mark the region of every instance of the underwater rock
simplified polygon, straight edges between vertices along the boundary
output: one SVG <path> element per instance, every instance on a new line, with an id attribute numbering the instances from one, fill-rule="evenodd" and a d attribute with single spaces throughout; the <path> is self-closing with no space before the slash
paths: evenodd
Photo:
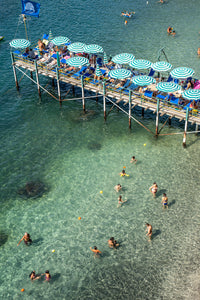
<path id="1" fill-rule="evenodd" d="M 98 150 L 100 150 L 102 146 L 100 143 L 92 142 L 91 141 L 88 145 L 88 149 L 93 151 Z"/>
<path id="2" fill-rule="evenodd" d="M 18 194 L 23 197 L 26 198 L 36 198 L 40 197 L 48 190 L 44 183 L 39 181 L 34 181 L 30 182 L 27 182 L 26 185 L 18 190 Z"/>
<path id="3" fill-rule="evenodd" d="M 76 121 L 88 121 L 97 116 L 97 113 L 95 111 L 91 110 L 86 110 L 85 112 L 81 112 L 81 113 L 77 119 L 76 117 Z"/>
<path id="4" fill-rule="evenodd" d="M 0 232 L 0 247 L 6 243 L 8 239 L 8 236 L 5 232 L 1 231 Z"/>

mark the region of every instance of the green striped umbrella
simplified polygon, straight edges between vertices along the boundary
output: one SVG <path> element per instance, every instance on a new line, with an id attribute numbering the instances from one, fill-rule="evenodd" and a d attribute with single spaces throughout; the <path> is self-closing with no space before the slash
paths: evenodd
<path id="1" fill-rule="evenodd" d="M 168 93 L 171 92 L 171 93 L 176 91 L 182 88 L 181 87 L 181 86 L 172 82 L 162 82 L 158 83 L 156 87 L 159 91 Z"/>
<path id="2" fill-rule="evenodd" d="M 89 44 L 91 45 L 86 45 L 84 48 L 84 52 L 87 53 L 95 54 L 96 53 L 103 53 L 103 48 L 101 46 L 94 44 Z"/>
<path id="3" fill-rule="evenodd" d="M 182 94 L 183 97 L 188 100 L 194 100 L 192 101 L 196 100 L 200 100 L 200 90 L 194 89 L 187 89 L 189 90 L 185 90 Z"/>
<path id="4" fill-rule="evenodd" d="M 173 66 L 169 63 L 164 61 L 159 61 L 157 62 L 153 64 L 152 64 L 151 68 L 156 71 L 158 72 L 169 71 L 172 67 Z"/>
<path id="5" fill-rule="evenodd" d="M 79 42 L 74 42 L 76 43 L 72 43 L 68 46 L 68 50 L 74 53 L 83 53 L 84 51 L 84 47 L 87 46 L 83 43 Z"/>
<path id="6" fill-rule="evenodd" d="M 130 77 L 131 77 L 132 74 L 130 70 L 125 69 L 121 68 L 123 69 L 119 69 L 111 70 L 108 75 L 112 78 L 119 79 L 124 79 Z"/>
<path id="7" fill-rule="evenodd" d="M 53 39 L 52 31 L 50 29 L 49 34 L 49 41 L 52 41 Z"/>
<path id="8" fill-rule="evenodd" d="M 63 45 L 69 42 L 70 41 L 67 37 L 61 36 L 57 36 L 59 37 L 55 37 L 52 41 L 53 44 L 57 46 Z"/>
<path id="9" fill-rule="evenodd" d="M 190 68 L 184 67 L 179 67 L 175 69 L 173 69 L 170 73 L 170 74 L 173 78 L 180 79 L 186 79 L 190 77 L 194 74 L 194 70 Z"/>
<path id="10" fill-rule="evenodd" d="M 156 83 L 156 80 L 150 76 L 142 75 L 138 76 L 134 76 L 132 80 L 133 83 L 140 86 L 146 86 L 153 83 Z"/>
<path id="11" fill-rule="evenodd" d="M 97 64 L 96 71 L 95 73 L 97 77 L 99 77 L 103 74 L 102 73 L 100 69 L 99 64 Z"/>
<path id="12" fill-rule="evenodd" d="M 129 63 L 130 66 L 136 69 L 147 69 L 151 67 L 152 63 L 150 61 L 141 59 L 135 59 Z"/>
<path id="13" fill-rule="evenodd" d="M 30 46 L 31 45 L 30 41 L 29 41 L 25 39 L 17 39 L 13 40 L 9 43 L 11 47 L 13 47 L 19 49 L 24 49 Z"/>
<path id="14" fill-rule="evenodd" d="M 108 63 L 108 61 L 106 53 L 104 51 L 104 65 L 107 65 Z"/>
<path id="15" fill-rule="evenodd" d="M 89 64 L 89 60 L 88 59 L 84 57 L 76 56 L 77 57 L 73 57 L 66 60 L 66 63 L 71 66 L 76 67 L 84 66 Z"/>
<path id="16" fill-rule="evenodd" d="M 132 54 L 126 53 L 123 53 L 119 54 L 113 57 L 112 60 L 114 63 L 119 64 L 129 64 L 133 59 L 134 61 L 135 56 Z"/>

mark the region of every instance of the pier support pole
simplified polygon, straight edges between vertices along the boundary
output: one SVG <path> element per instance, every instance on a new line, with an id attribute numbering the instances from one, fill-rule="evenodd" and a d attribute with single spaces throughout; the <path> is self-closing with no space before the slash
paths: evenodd
<path id="1" fill-rule="evenodd" d="M 197 123 L 196 126 L 195 130 L 196 132 L 195 134 L 197 137 L 198 133 L 198 129 L 199 125 Z"/>
<path id="2" fill-rule="evenodd" d="M 30 75 L 31 79 L 33 79 L 33 75 L 32 71 L 30 71 Z"/>
<path id="3" fill-rule="evenodd" d="M 189 113 L 189 109 L 187 106 L 186 115 L 185 126 L 183 140 L 183 147 L 186 148 L 186 139 L 187 129 L 188 123 Z"/>
<path id="4" fill-rule="evenodd" d="M 52 87 L 55 88 L 55 85 L 54 78 L 52 78 Z"/>
<path id="5" fill-rule="evenodd" d="M 57 81 L 58 95 L 60 106 L 61 108 L 62 104 L 61 97 L 60 86 L 59 75 L 59 71 L 57 67 L 56 66 L 56 71 Z"/>
<path id="6" fill-rule="evenodd" d="M 83 75 L 81 75 L 81 84 L 82 94 L 82 98 L 83 110 L 85 114 L 85 103 L 84 90 L 84 82 Z"/>
<path id="7" fill-rule="evenodd" d="M 144 107 L 142 107 L 142 119 L 144 116 Z"/>
<path id="8" fill-rule="evenodd" d="M 19 90 L 19 87 L 17 79 L 16 71 L 15 67 L 14 56 L 12 52 L 11 53 L 11 57 L 13 69 L 14 77 L 15 79 L 16 89 Z"/>
<path id="9" fill-rule="evenodd" d="M 106 96 L 105 82 L 103 82 L 103 102 L 104 116 L 104 120 L 106 120 L 106 101 L 105 94 Z"/>
<path id="10" fill-rule="evenodd" d="M 96 93 L 96 103 L 98 103 L 98 93 Z"/>
<path id="11" fill-rule="evenodd" d="M 73 98 L 75 95 L 75 89 L 74 85 L 72 86 Z"/>
<path id="12" fill-rule="evenodd" d="M 159 121 L 159 99 L 157 99 L 157 108 L 156 121 L 156 137 L 158 137 L 158 133 Z"/>
<path id="13" fill-rule="evenodd" d="M 169 128 L 171 125 L 171 118 L 169 116 L 168 124 L 169 122 Z"/>
<path id="14" fill-rule="evenodd" d="M 132 96 L 131 90 L 129 90 L 129 128 L 131 128 L 131 94 Z"/>
<path id="15" fill-rule="evenodd" d="M 35 67 L 36 76 L 36 80 L 37 84 L 39 97 L 41 98 L 41 93 L 39 83 L 38 70 L 37 65 L 37 61 L 34 61 Z"/>

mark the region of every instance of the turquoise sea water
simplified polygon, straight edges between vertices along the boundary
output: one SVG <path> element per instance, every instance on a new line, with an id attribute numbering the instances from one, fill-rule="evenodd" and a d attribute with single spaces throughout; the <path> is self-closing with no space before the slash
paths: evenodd
<path id="1" fill-rule="evenodd" d="M 1 15 L 0 34 L 6 37 L 0 44 L 1 73 L 0 148 L 1 165 L 0 180 L 1 189 L 0 250 L 1 254 L 0 285 L 1 299 L 134 299 L 191 299 L 195 300 L 200 298 L 199 283 L 200 274 L 198 265 L 200 248 L 199 235 L 199 187 L 200 171 L 199 138 L 190 134 L 187 138 L 187 149 L 182 148 L 182 135 L 160 137 L 156 139 L 136 123 L 132 121 L 132 129 L 128 130 L 128 118 L 113 108 L 105 124 L 103 119 L 102 102 L 96 104 L 95 100 L 86 100 L 86 106 L 89 114 L 83 115 L 81 102 L 73 101 L 64 103 L 62 107 L 46 94 L 42 94 L 42 103 L 38 101 L 37 88 L 24 77 L 20 82 L 20 91 L 16 92 L 9 54 L 9 41 L 15 38 L 25 37 L 23 24 L 17 25 L 21 7 L 19 3 L 3 0 L 0 9 Z M 200 78 L 200 62 L 196 54 L 200 41 L 198 18 L 199 14 L 198 1 L 168 0 L 163 6 L 155 1 L 101 1 L 41 1 L 41 18 L 29 20 L 29 35 L 32 42 L 51 29 L 54 36 L 67 35 L 73 42 L 80 41 L 100 44 L 108 54 L 114 55 L 123 52 L 131 52 L 138 58 L 144 58 L 156 62 L 158 49 L 164 47 L 169 60 L 174 67 L 185 66 L 194 68 L 196 77 Z M 45 193 L 37 199 L 24 199 L 16 192 L 29 181 L 42 181 L 46 187 Z M 42 280 L 31 282 L 28 276 L 32 270 L 42 274 L 48 268 L 53 278 L 49 284 Z M 134 116 L 155 132 L 155 116 L 147 111 L 143 120 L 140 116 L 140 111 L 135 110 Z M 123 188 L 121 195 L 127 201 L 121 208 L 117 208 L 118 196 L 113 187 L 120 182 Z M 121 11 L 130 9 L 136 12 L 135 16 L 124 26 L 124 20 L 120 15 Z M 25 231 L 30 233 L 34 243 L 29 247 L 18 243 Z M 166 127 L 163 132 L 182 132 L 184 124 L 174 121 L 171 128 Z M 121 243 L 118 250 L 109 249 L 106 242 L 112 235 Z M 146 221 L 153 225 L 153 237 L 150 243 L 145 236 L 145 225 Z M 169 200 L 169 210 L 162 210 L 161 200 L 163 191 L 167 193 Z M 153 199 L 148 189 L 155 180 L 159 188 L 156 199 Z M 96 246 L 103 252 L 99 259 L 94 259 L 89 247 Z M 178 34 L 175 38 L 167 36 L 166 30 L 169 25 L 173 26 Z M 119 174 L 125 165 L 129 177 L 121 178 Z M 50 91 L 55 92 L 46 78 L 40 79 L 44 86 L 49 84 Z M 134 154 L 138 161 L 136 165 L 130 164 L 130 159 Z M 81 97 L 81 90 L 75 89 L 75 97 Z M 63 91 L 67 91 L 70 86 L 62 87 Z"/>

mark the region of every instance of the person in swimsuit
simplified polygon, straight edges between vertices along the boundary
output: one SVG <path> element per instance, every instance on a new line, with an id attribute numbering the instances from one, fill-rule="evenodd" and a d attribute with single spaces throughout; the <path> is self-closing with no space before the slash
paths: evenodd
<path id="1" fill-rule="evenodd" d="M 108 244 L 110 248 L 113 248 L 114 242 L 114 237 L 112 237 L 108 240 Z"/>
<path id="2" fill-rule="evenodd" d="M 94 257 L 99 257 L 99 254 L 103 253 L 99 250 L 98 250 L 96 246 L 95 245 L 93 250 L 90 246 L 90 250 L 94 253 Z"/>
<path id="3" fill-rule="evenodd" d="M 122 196 L 120 195 L 118 198 L 118 206 L 116 207 L 121 207 L 124 202 L 127 202 L 122 200 Z"/>
<path id="4" fill-rule="evenodd" d="M 119 244 L 115 239 L 113 242 L 113 248 L 116 249 L 117 249 L 118 246 L 119 248 Z"/>
<path id="5" fill-rule="evenodd" d="M 166 193 L 163 193 L 162 201 L 161 202 L 163 205 L 163 210 L 166 206 L 168 209 L 168 196 L 167 198 Z"/>
<path id="6" fill-rule="evenodd" d="M 156 196 L 156 192 L 157 194 L 158 187 L 155 181 L 154 183 L 149 189 L 151 193 L 152 193 L 155 198 Z"/>
<path id="7" fill-rule="evenodd" d="M 29 276 L 32 281 L 40 278 L 40 276 L 36 275 L 35 271 L 32 271 L 30 275 Z"/>
<path id="8" fill-rule="evenodd" d="M 145 224 L 147 228 L 146 229 L 145 231 L 147 231 L 147 234 L 145 235 L 149 236 L 149 239 L 151 239 L 152 233 L 152 225 L 151 225 L 147 223 Z"/>
<path id="9" fill-rule="evenodd" d="M 50 281 L 51 277 L 51 276 L 48 270 L 46 270 L 45 273 L 45 281 Z"/>
<path id="10" fill-rule="evenodd" d="M 168 35 L 170 35 L 172 33 L 172 29 L 173 29 L 170 25 L 167 30 Z"/>
<path id="11" fill-rule="evenodd" d="M 117 184 L 114 188 L 116 192 L 119 192 L 122 188 L 123 187 L 119 184 Z"/>
<path id="12" fill-rule="evenodd" d="M 24 242 L 27 246 L 31 244 L 32 242 L 32 241 L 29 234 L 26 232 L 25 232 L 24 236 L 23 236 L 17 245 L 18 247 L 19 245 L 20 244 L 23 239 L 24 241 Z"/>
<path id="13" fill-rule="evenodd" d="M 122 176 L 120 177 L 128 176 L 130 175 L 126 174 L 125 170 L 123 168 L 122 172 L 121 172 L 118 174 Z"/>
<path id="14" fill-rule="evenodd" d="M 137 159 L 136 161 L 135 156 L 132 156 L 130 163 L 135 163 L 136 165 Z"/>

